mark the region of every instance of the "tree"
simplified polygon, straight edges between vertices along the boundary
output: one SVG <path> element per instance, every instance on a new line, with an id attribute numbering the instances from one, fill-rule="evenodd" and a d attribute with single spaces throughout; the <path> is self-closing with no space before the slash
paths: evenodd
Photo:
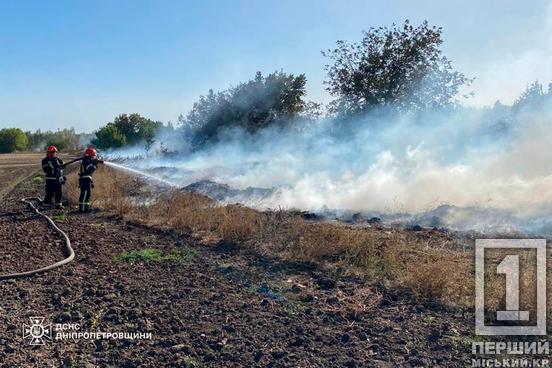
<path id="1" fill-rule="evenodd" d="M 160 122 L 155 122 L 149 119 L 141 118 L 138 122 L 138 134 L 139 138 L 143 140 L 145 144 L 146 149 L 149 150 L 155 141 L 155 138 L 164 125 Z"/>
<path id="2" fill-rule="evenodd" d="M 309 101 L 304 104 L 304 107 L 300 114 L 301 118 L 306 120 L 309 121 L 316 121 L 320 119 L 324 114 L 324 108 L 322 104 L 311 101 Z"/>
<path id="3" fill-rule="evenodd" d="M 219 135 L 224 129 L 237 127 L 242 128 L 252 135 L 269 126 L 276 126 L 283 127 L 298 117 L 303 110 L 305 105 L 303 98 L 305 94 L 306 76 L 302 74 L 296 76 L 282 72 L 274 72 L 265 77 L 258 71 L 254 79 L 224 91 L 216 93 L 210 90 L 206 96 L 201 96 L 185 118 L 180 117 L 179 122 L 183 125 L 182 129 L 189 134 L 193 135 L 194 144 L 199 145 L 219 139 Z"/>
<path id="4" fill-rule="evenodd" d="M 442 29 L 429 26 L 427 20 L 415 28 L 407 19 L 402 27 L 394 25 L 389 29 L 385 27 L 371 28 L 365 33 L 361 42 L 350 44 L 345 41 L 338 41 L 335 49 L 326 51 L 322 54 L 332 60 L 334 64 L 326 65 L 327 74 L 327 90 L 337 98 L 332 105 L 334 110 L 347 115 L 363 112 L 375 107 L 389 107 L 402 111 L 414 111 L 429 108 L 449 106 L 453 104 L 461 86 L 468 84 L 472 81 L 453 69 L 450 60 L 443 56 L 440 47 L 442 43 Z"/>
<path id="5" fill-rule="evenodd" d="M 109 123 L 96 132 L 96 138 L 91 142 L 99 148 L 105 149 L 112 148 L 118 148 L 127 145 L 134 145 L 143 142 L 148 150 L 154 142 L 156 136 L 164 124 L 141 116 L 135 113 L 133 114 L 121 114 L 116 117 L 113 122 Z"/>
<path id="6" fill-rule="evenodd" d="M 127 145 L 127 140 L 125 136 L 116 125 L 112 123 L 108 123 L 107 125 L 101 128 L 95 133 L 96 137 L 91 142 L 92 144 L 101 149 L 118 148 Z"/>
<path id="7" fill-rule="evenodd" d="M 74 128 L 70 128 L 56 131 L 57 132 L 36 130 L 35 132 L 25 131 L 28 141 L 28 145 L 30 149 L 41 150 L 45 149 L 47 146 L 52 145 L 56 146 L 59 150 L 70 149 L 76 149 L 80 148 L 80 135 L 75 132 Z"/>
<path id="8" fill-rule="evenodd" d="M 0 131 L 0 153 L 8 153 L 16 151 L 21 151 L 26 149 L 28 144 L 26 135 L 21 129 L 17 128 L 6 128 L 1 130 Z"/>
<path id="9" fill-rule="evenodd" d="M 523 108 L 529 106 L 534 107 L 538 107 L 542 103 L 543 103 L 547 95 L 545 94 L 543 89 L 543 85 L 537 81 L 535 81 L 527 86 L 525 90 L 521 94 L 514 102 L 512 107 L 514 111 L 518 111 Z M 550 89 L 547 93 L 550 94 Z"/>

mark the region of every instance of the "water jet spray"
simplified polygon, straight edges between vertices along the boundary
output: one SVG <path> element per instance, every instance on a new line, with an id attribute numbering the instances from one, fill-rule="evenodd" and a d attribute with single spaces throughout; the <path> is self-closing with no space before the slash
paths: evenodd
<path id="1" fill-rule="evenodd" d="M 146 178 L 150 180 L 156 181 L 165 185 L 172 187 L 181 187 L 174 183 L 151 174 L 119 164 L 111 162 L 105 161 L 102 163 L 115 169 L 125 171 L 134 174 L 134 175 Z"/>

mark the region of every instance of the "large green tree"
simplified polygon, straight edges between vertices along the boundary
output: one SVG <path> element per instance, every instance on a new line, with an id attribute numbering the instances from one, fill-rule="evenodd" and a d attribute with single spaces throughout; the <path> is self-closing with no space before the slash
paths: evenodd
<path id="1" fill-rule="evenodd" d="M 16 151 L 22 151 L 26 149 L 28 144 L 26 135 L 21 129 L 17 128 L 6 128 L 1 130 L 0 131 L 0 153 L 8 153 Z"/>
<path id="2" fill-rule="evenodd" d="M 95 134 L 95 138 L 90 142 L 100 149 L 119 148 L 127 145 L 127 140 L 125 136 L 116 125 L 112 123 L 108 123 L 107 125 L 99 129 Z"/>
<path id="3" fill-rule="evenodd" d="M 328 73 L 326 82 L 328 91 L 337 98 L 333 103 L 333 110 L 347 115 L 363 112 L 375 107 L 387 106 L 404 112 L 452 105 L 459 93 L 460 87 L 470 83 L 469 79 L 452 68 L 451 61 L 444 56 L 441 51 L 442 37 L 442 28 L 429 26 L 426 20 L 420 26 L 414 26 L 407 20 L 402 27 L 394 25 L 390 27 L 370 28 L 359 43 L 337 42 L 337 47 L 322 53 L 333 62 L 325 67 Z"/>
<path id="4" fill-rule="evenodd" d="M 298 117 L 305 107 L 303 99 L 305 92 L 306 78 L 304 74 L 296 76 L 282 72 L 274 72 L 265 77 L 258 71 L 254 79 L 224 91 L 216 93 L 211 90 L 206 96 L 201 96 L 186 117 L 178 118 L 185 128 L 193 133 L 194 143 L 201 145 L 218 139 L 221 131 L 228 128 L 239 127 L 252 134 L 268 126 L 285 126 Z"/>
<path id="5" fill-rule="evenodd" d="M 98 147 L 104 149 L 121 147 L 127 145 L 135 145 L 143 142 L 148 149 L 154 143 L 155 137 L 164 124 L 144 117 L 135 113 L 133 114 L 122 114 L 117 116 L 114 120 L 98 130 L 96 133 L 96 138 L 91 142 Z"/>

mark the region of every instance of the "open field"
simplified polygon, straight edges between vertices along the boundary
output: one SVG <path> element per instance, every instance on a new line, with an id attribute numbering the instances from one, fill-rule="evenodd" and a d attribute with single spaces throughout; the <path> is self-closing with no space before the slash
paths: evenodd
<path id="1" fill-rule="evenodd" d="M 8 367 L 58 366 L 79 367 L 218 367 L 222 366 L 319 367 L 465 366 L 471 355 L 473 316 L 464 306 L 446 307 L 435 299 L 444 296 L 415 290 L 422 276 L 428 289 L 448 290 L 442 270 L 419 264 L 410 274 L 411 286 L 405 278 L 401 287 L 385 278 L 396 270 L 383 268 L 376 272 L 363 272 L 376 267 L 372 262 L 394 256 L 406 257 L 407 253 L 385 252 L 396 244 L 423 244 L 418 251 L 429 256 L 427 263 L 442 264 L 435 258 L 434 247 L 447 247 L 446 236 L 429 232 L 415 234 L 378 227 L 353 231 L 345 226 L 308 223 L 290 214 L 277 214 L 282 218 L 277 221 L 267 213 L 261 222 L 258 214 L 241 207 L 216 207 L 205 197 L 166 193 L 157 207 L 130 206 L 116 182 L 139 197 L 143 194 L 139 181 L 104 169 L 96 174 L 96 204 L 105 209 L 88 215 L 79 214 L 71 208 L 63 212 L 47 210 L 72 239 L 77 256 L 72 263 L 49 273 L 25 279 L 0 282 L 0 365 Z M 43 184 L 34 178 L 39 167 L 18 166 L 41 156 L 0 156 L 0 179 L 11 186 L 0 206 L 0 274 L 30 269 L 61 260 L 61 239 L 51 232 L 44 221 L 30 213 L 18 199 L 41 194 Z M 152 333 L 151 340 L 76 340 L 46 341 L 44 346 L 33 347 L 22 336 L 23 325 L 33 316 L 43 316 L 46 322 L 79 323 L 82 330 Z M 71 175 L 66 190 L 71 199 L 75 194 L 75 182 Z M 348 244 L 357 244 L 357 254 L 343 252 Z M 390 264 L 404 267 L 400 260 L 389 259 Z M 357 262 L 355 268 L 353 256 L 369 263 Z M 325 254 L 321 254 L 316 245 L 323 246 Z M 362 255 L 373 251 L 378 255 Z"/>
<path id="2" fill-rule="evenodd" d="M 40 160 L 43 155 L 35 154 L 2 154 L 0 160 L 0 176 L 5 181 L 0 189 L 0 201 L 7 194 L 10 192 L 22 181 L 37 173 L 41 168 Z"/>

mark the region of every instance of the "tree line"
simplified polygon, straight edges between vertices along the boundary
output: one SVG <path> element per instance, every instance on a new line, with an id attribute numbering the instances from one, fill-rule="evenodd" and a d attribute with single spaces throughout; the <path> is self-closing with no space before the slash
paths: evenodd
<path id="1" fill-rule="evenodd" d="M 5 128 L 0 130 L 0 153 L 8 153 L 18 151 L 42 151 L 48 146 L 53 145 L 62 150 L 77 150 L 83 148 L 90 140 L 91 134 L 80 134 L 75 132 L 74 128 L 52 131 L 44 131 L 38 130 L 34 132 L 28 131 L 25 132 L 18 128 Z"/>
<path id="2" fill-rule="evenodd" d="M 201 95 L 186 115 L 178 116 L 178 128 L 135 114 L 122 114 L 96 131 L 91 143 L 101 149 L 119 148 L 129 145 L 142 145 L 149 149 L 163 130 L 175 131 L 193 147 L 199 148 L 222 139 L 228 130 L 240 129 L 252 135 L 268 127 L 283 128 L 325 116 L 329 116 L 346 122 L 357 116 L 379 109 L 389 113 L 416 113 L 431 109 L 451 109 L 458 108 L 462 100 L 470 97 L 473 93 L 461 94 L 461 90 L 469 86 L 473 80 L 453 68 L 450 60 L 442 52 L 442 28 L 429 25 L 427 20 L 415 27 L 407 20 L 402 25 L 374 28 L 364 31 L 360 42 L 337 41 L 335 48 L 321 52 L 327 58 L 325 86 L 333 99 L 327 106 L 305 99 L 307 80 L 305 74 L 296 75 L 279 70 L 265 76 L 258 71 L 251 80 L 218 92 L 211 90 L 205 95 Z M 512 107 L 513 113 L 532 104 L 541 104 L 552 98 L 552 89 L 545 90 L 539 82 L 529 85 Z M 54 135 L 42 140 L 27 133 L 26 138 L 19 132 L 10 130 L 3 133 L 11 149 L 21 149 L 43 141 L 53 142 Z M 75 132 L 55 132 L 63 145 L 74 147 Z"/>
<path id="3" fill-rule="evenodd" d="M 330 62 L 326 67 L 327 74 L 326 87 L 334 99 L 325 109 L 321 104 L 305 100 L 307 79 L 305 74 L 296 75 L 282 71 L 276 71 L 267 75 L 257 72 L 252 79 L 222 91 L 209 90 L 206 95 L 201 95 L 186 115 L 178 116 L 178 133 L 196 149 L 223 139 L 228 130 L 240 129 L 251 135 L 268 127 L 279 129 L 327 115 L 344 119 L 378 108 L 391 109 L 402 112 L 419 111 L 430 108 L 446 108 L 457 105 L 460 87 L 470 84 L 471 80 L 452 68 L 451 61 L 443 55 L 440 47 L 443 41 L 441 28 L 430 26 L 427 21 L 415 27 L 407 20 L 402 26 L 394 25 L 390 27 L 370 28 L 356 44 L 338 40 L 336 47 L 323 52 Z M 99 129 L 92 143 L 101 149 L 117 148 L 129 145 L 142 144 L 149 148 L 164 125 L 136 114 L 124 115 L 119 116 Z"/>

